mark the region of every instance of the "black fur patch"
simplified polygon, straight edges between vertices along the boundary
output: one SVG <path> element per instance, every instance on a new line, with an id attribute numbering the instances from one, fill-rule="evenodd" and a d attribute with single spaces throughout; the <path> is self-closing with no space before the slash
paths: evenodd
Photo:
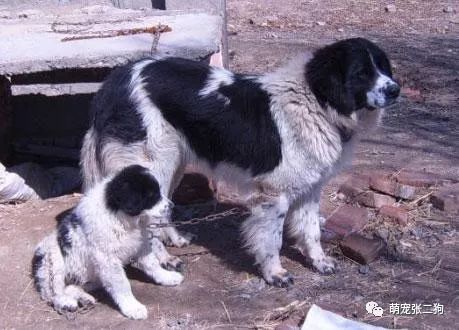
<path id="1" fill-rule="evenodd" d="M 44 254 L 40 253 L 41 252 L 37 250 L 34 255 L 32 259 L 32 275 L 34 280 L 34 284 L 37 290 L 40 291 L 41 287 L 40 286 L 40 281 L 37 274 L 39 270 L 43 265 Z"/>
<path id="2" fill-rule="evenodd" d="M 133 165 L 125 168 L 118 173 L 107 185 L 105 192 L 105 199 L 107 208 L 113 212 L 122 211 L 131 216 L 137 216 L 144 210 L 152 208 L 161 198 L 159 185 L 156 179 L 149 173 L 147 169 L 139 165 Z"/>
<path id="3" fill-rule="evenodd" d="M 152 63 L 146 66 L 142 73 L 151 99 L 158 107 L 167 121 L 186 136 L 192 148 L 198 156 L 207 160 L 212 165 L 225 161 L 236 165 L 244 169 L 248 169 L 255 175 L 271 171 L 281 162 L 281 141 L 279 133 L 270 112 L 270 98 L 266 91 L 254 80 L 241 75 L 234 75 L 234 83 L 227 86 L 222 86 L 216 91 L 205 96 L 200 96 L 199 91 L 205 86 L 211 72 L 209 66 L 201 63 L 189 60 L 176 58 L 170 58 Z"/>
<path id="4" fill-rule="evenodd" d="M 64 257 L 68 254 L 68 250 L 72 249 L 72 240 L 71 235 L 72 231 L 76 229 L 77 227 L 81 225 L 81 219 L 73 211 L 68 214 L 58 223 L 57 228 L 57 239 L 61 252 Z"/>
<path id="5" fill-rule="evenodd" d="M 342 114 L 348 116 L 353 112 L 367 106 L 367 102 L 366 93 L 372 88 L 377 77 L 377 72 L 372 62 L 372 58 L 378 70 L 392 78 L 392 74 L 389 61 L 385 53 L 373 43 L 363 38 L 354 38 L 340 41 L 322 48 L 316 51 L 313 58 L 306 64 L 306 79 L 312 91 L 321 105 L 324 106 L 328 104 Z"/>
<path id="6" fill-rule="evenodd" d="M 127 65 L 116 69 L 109 75 L 95 96 L 92 102 L 90 112 L 91 123 L 98 137 L 96 155 L 100 158 L 100 147 L 103 146 L 103 142 L 108 138 L 113 138 L 127 144 L 139 141 L 143 141 L 146 137 L 146 130 L 143 125 L 142 119 L 130 97 L 131 91 L 129 87 L 132 69 L 132 65 Z"/>

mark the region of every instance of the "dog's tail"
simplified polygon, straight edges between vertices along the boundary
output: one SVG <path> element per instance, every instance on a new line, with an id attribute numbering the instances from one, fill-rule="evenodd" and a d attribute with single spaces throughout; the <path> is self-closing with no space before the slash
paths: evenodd
<path id="1" fill-rule="evenodd" d="M 35 286 L 41 297 L 41 298 L 49 303 L 52 303 L 54 297 L 65 288 L 65 269 L 64 260 L 57 243 L 53 244 L 56 239 L 55 234 L 52 234 L 44 239 L 36 248 L 32 261 L 32 274 Z"/>
<path id="2" fill-rule="evenodd" d="M 83 179 L 83 191 L 86 191 L 95 185 L 101 179 L 101 175 L 96 151 L 98 140 L 97 133 L 95 132 L 93 127 L 91 127 L 84 136 L 83 143 L 81 151 L 80 160 L 80 164 L 81 172 Z"/>

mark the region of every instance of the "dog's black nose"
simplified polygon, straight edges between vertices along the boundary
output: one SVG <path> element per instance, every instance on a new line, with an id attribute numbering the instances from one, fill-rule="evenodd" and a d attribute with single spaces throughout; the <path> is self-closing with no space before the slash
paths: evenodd
<path id="1" fill-rule="evenodd" d="M 395 99 L 399 96 L 400 92 L 400 86 L 397 84 L 391 84 L 384 91 L 387 98 L 391 99 Z"/>

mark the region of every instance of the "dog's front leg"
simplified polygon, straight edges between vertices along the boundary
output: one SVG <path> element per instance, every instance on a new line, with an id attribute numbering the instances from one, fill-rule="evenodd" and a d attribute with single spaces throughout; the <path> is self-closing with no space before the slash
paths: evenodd
<path id="1" fill-rule="evenodd" d="M 296 243 L 297 245 L 304 255 L 308 254 L 312 261 L 313 267 L 323 274 L 330 274 L 335 272 L 336 262 L 332 257 L 326 256 L 321 245 L 320 238 L 320 223 L 319 208 L 320 188 L 306 197 L 294 204 L 288 214 L 286 221 L 288 227 L 288 231 L 291 236 L 296 239 Z"/>
<path id="2" fill-rule="evenodd" d="M 284 220 L 288 209 L 288 202 L 286 196 L 274 197 L 258 202 L 251 207 L 252 215 L 243 223 L 242 230 L 244 237 L 245 245 L 254 256 L 264 278 L 268 283 L 278 287 L 287 287 L 293 284 L 293 276 L 286 270 L 282 267 L 279 255 L 282 244 L 282 236 Z"/>
<path id="3" fill-rule="evenodd" d="M 133 319 L 146 319 L 148 315 L 147 308 L 135 298 L 132 292 L 130 284 L 126 275 L 122 264 L 116 256 L 109 256 L 95 252 L 94 261 L 94 265 L 100 281 L 104 288 L 118 306 L 123 314 L 127 317 Z"/>

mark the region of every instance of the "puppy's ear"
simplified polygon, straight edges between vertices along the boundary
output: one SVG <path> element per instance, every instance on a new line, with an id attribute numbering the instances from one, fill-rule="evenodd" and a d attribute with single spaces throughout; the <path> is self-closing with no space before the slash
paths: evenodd
<path id="1" fill-rule="evenodd" d="M 347 86 L 346 51 L 342 45 L 338 43 L 322 48 L 315 52 L 313 58 L 306 64 L 306 79 L 312 92 L 316 97 L 319 103 L 324 107 L 328 104 L 335 109 L 341 114 L 348 116 L 355 110 L 355 102 L 354 97 Z"/>
<path id="2" fill-rule="evenodd" d="M 135 164 L 124 169 L 111 180 L 106 186 L 105 195 L 106 204 L 108 209 L 114 212 L 121 211 L 131 216 L 137 216 L 143 211 L 152 207 L 157 203 L 160 198 L 159 186 L 155 178 L 144 168 Z"/>

